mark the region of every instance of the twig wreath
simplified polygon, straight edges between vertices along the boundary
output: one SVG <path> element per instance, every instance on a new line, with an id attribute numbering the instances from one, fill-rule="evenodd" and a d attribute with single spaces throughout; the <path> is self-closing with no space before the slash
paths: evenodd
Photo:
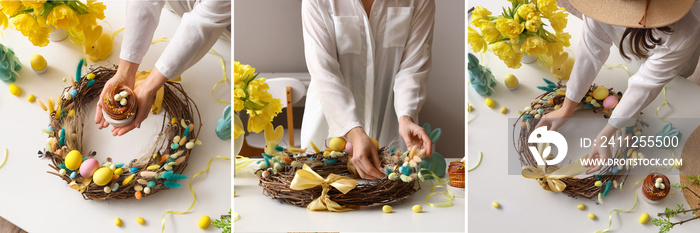
<path id="1" fill-rule="evenodd" d="M 99 96 L 106 82 L 116 73 L 116 69 L 102 67 L 94 68 L 85 76 L 80 75 L 82 60 L 76 76 L 76 81 L 70 80 L 73 84 L 65 88 L 57 100 L 55 110 L 53 100 L 49 98 L 47 106 L 40 102 L 41 107 L 49 112 L 50 122 L 49 127 L 43 131 L 50 135 L 45 149 L 39 151 L 40 157 L 52 160 L 49 166 L 53 171 L 46 172 L 62 178 L 70 187 L 79 191 L 85 199 L 101 201 L 115 199 L 143 198 L 165 189 L 181 187 L 177 180 L 188 178 L 181 174 L 187 166 L 194 144 L 202 144 L 197 140 L 199 132 L 195 132 L 194 110 L 201 128 L 201 117 L 196 104 L 185 92 L 180 83 L 165 82 L 162 107 L 165 112 L 161 130 L 155 142 L 145 155 L 126 163 L 113 162 L 109 157 L 101 165 L 93 158 L 97 153 L 93 151 L 83 154 L 83 138 L 84 116 L 88 114 L 90 103 Z"/>
<path id="2" fill-rule="evenodd" d="M 271 148 L 266 147 L 266 151 L 263 155 L 264 159 L 258 162 L 259 168 L 256 173 L 264 194 L 274 199 L 278 199 L 293 205 L 303 207 L 313 211 L 321 211 L 325 210 L 339 212 L 353 210 L 363 206 L 371 206 L 391 203 L 404 200 L 421 188 L 418 180 L 435 174 L 420 166 L 420 152 L 415 147 L 409 151 L 403 153 L 386 147 L 378 149 L 381 167 L 386 170 L 388 176 L 377 180 L 357 180 L 357 172 L 351 162 L 351 155 L 341 149 L 336 151 L 329 149 L 322 151 L 314 146 L 315 153 L 306 154 L 304 149 L 290 148 L 284 149 L 279 145 Z M 276 145 L 279 140 L 268 140 L 276 137 L 270 136 L 271 124 L 265 131 L 265 135 L 268 145 Z"/>
<path id="3" fill-rule="evenodd" d="M 597 197 L 597 202 L 601 203 L 610 190 L 621 187 L 625 181 L 631 167 L 627 165 L 623 166 L 605 166 L 597 175 L 580 178 L 574 177 L 579 174 L 557 174 L 558 170 L 567 168 L 554 165 L 538 166 L 535 156 L 528 148 L 528 138 L 543 115 L 560 108 L 565 98 L 566 87 L 560 83 L 556 84 L 544 78 L 547 85 L 537 87 L 545 92 L 533 100 L 530 106 L 526 107 L 513 126 L 513 145 L 520 158 L 523 177 L 535 179 L 547 191 L 564 193 L 575 198 L 582 197 L 588 199 Z M 618 100 L 622 97 L 622 93 L 593 84 L 578 105 L 575 111 L 584 110 L 591 110 L 595 113 L 603 112 L 605 118 L 609 118 L 612 110 L 616 105 Z M 615 151 L 611 151 L 614 158 L 634 158 L 643 156 L 634 148 L 615 147 Z M 629 138 L 635 135 L 640 135 L 645 122 L 637 121 L 634 126 L 627 127 L 620 129 L 623 136 Z M 608 98 L 615 104 L 601 103 Z M 569 165 L 573 165 L 580 162 L 576 160 Z M 552 158 L 543 158 L 544 162 Z M 520 134 L 516 134 L 516 130 L 520 130 Z"/>

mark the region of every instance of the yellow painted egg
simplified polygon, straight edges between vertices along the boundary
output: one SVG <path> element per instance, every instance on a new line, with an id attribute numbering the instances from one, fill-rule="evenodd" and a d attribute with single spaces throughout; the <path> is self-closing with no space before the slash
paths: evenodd
<path id="1" fill-rule="evenodd" d="M 32 69 L 36 71 L 41 71 L 45 69 L 47 65 L 47 62 L 44 57 L 38 54 L 36 54 L 32 56 L 30 62 Z"/>
<path id="2" fill-rule="evenodd" d="M 486 98 L 485 101 L 486 106 L 490 108 L 491 108 L 495 107 L 496 103 L 493 99 L 489 98 Z"/>
<path id="3" fill-rule="evenodd" d="M 141 225 L 144 225 L 145 223 L 145 219 L 144 219 L 141 217 L 137 217 L 136 220 L 137 223 Z"/>
<path id="4" fill-rule="evenodd" d="M 591 213 L 590 212 L 588 216 L 591 220 L 595 220 L 597 218 L 595 214 Z"/>
<path id="5" fill-rule="evenodd" d="M 518 86 L 519 82 L 515 75 L 511 74 L 509 74 L 505 76 L 504 82 L 506 86 L 510 89 L 516 89 Z"/>
<path id="6" fill-rule="evenodd" d="M 373 138 L 370 138 L 373 143 L 374 143 L 375 147 L 375 148 L 379 149 L 379 145 L 377 140 Z"/>
<path id="7" fill-rule="evenodd" d="M 506 114 L 508 111 L 509 110 L 505 107 L 502 107 L 500 111 L 502 114 Z"/>
<path id="8" fill-rule="evenodd" d="M 65 166 L 70 170 L 77 170 L 80 166 L 82 162 L 82 156 L 80 152 L 76 150 L 72 150 L 66 155 L 65 160 Z"/>
<path id="9" fill-rule="evenodd" d="M 338 151 L 340 152 L 344 151 L 345 147 L 345 144 L 348 142 L 342 137 L 335 137 L 331 139 L 329 143 L 329 148 L 334 151 Z"/>
<path id="10" fill-rule="evenodd" d="M 650 217 L 648 213 L 643 213 L 640 217 L 639 222 L 642 224 L 646 224 L 650 219 Z"/>
<path id="11" fill-rule="evenodd" d="M 237 212 L 233 212 L 233 215 L 232 220 L 235 222 L 239 220 L 240 218 L 239 214 Z"/>
<path id="12" fill-rule="evenodd" d="M 201 229 L 205 229 L 206 228 L 210 225 L 211 221 L 210 217 L 206 215 L 202 215 L 204 216 L 201 216 L 198 223 L 198 227 Z"/>
<path id="13" fill-rule="evenodd" d="M 390 205 L 385 205 L 382 207 L 382 211 L 385 213 L 390 213 L 394 210 L 393 209 Z"/>
<path id="14" fill-rule="evenodd" d="M 93 182 L 99 186 L 103 186 L 107 184 L 111 181 L 114 174 L 113 170 L 111 168 L 107 167 L 102 167 L 95 171 L 93 175 Z"/>
<path id="15" fill-rule="evenodd" d="M 593 92 L 593 98 L 595 98 L 597 100 L 604 100 L 609 94 L 609 93 L 608 89 L 603 86 L 598 86 Z"/>
<path id="16" fill-rule="evenodd" d="M 602 181 L 597 181 L 593 184 L 597 187 L 601 187 L 602 185 Z"/>
<path id="17" fill-rule="evenodd" d="M 467 112 L 472 112 L 474 109 L 472 105 L 468 105 L 467 110 L 469 111 Z"/>
<path id="18" fill-rule="evenodd" d="M 33 103 L 36 99 L 35 95 L 31 94 L 30 94 L 27 99 L 28 102 Z"/>
<path id="19" fill-rule="evenodd" d="M 118 218 L 115 218 L 114 222 L 115 226 L 120 227 L 122 225 L 122 221 L 121 219 L 117 217 Z"/>
<path id="20" fill-rule="evenodd" d="M 9 90 L 12 95 L 18 96 L 20 95 L 22 91 L 21 90 L 18 86 L 14 84 L 10 84 L 9 86 Z"/>
<path id="21" fill-rule="evenodd" d="M 576 207 L 580 210 L 583 210 L 587 207 L 583 204 L 580 204 Z"/>
<path id="22" fill-rule="evenodd" d="M 412 207 L 412 211 L 416 213 L 418 213 L 422 212 L 422 206 L 420 205 L 415 205 Z"/>
<path id="23" fill-rule="evenodd" d="M 500 203 L 496 202 L 493 202 L 492 205 L 494 208 L 499 209 L 500 209 L 501 205 L 500 207 Z"/>

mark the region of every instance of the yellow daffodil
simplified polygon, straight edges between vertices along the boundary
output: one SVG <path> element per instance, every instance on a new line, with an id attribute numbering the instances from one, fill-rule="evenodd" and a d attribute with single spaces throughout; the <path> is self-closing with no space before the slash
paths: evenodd
<path id="1" fill-rule="evenodd" d="M 557 10 L 557 1 L 555 0 L 537 0 L 537 7 L 542 15 L 546 17 L 549 17 L 553 12 Z"/>
<path id="2" fill-rule="evenodd" d="M 30 8 L 37 9 L 43 9 L 43 6 L 46 1 L 47 0 L 21 0 L 22 5 L 23 5 Z"/>
<path id="3" fill-rule="evenodd" d="M 520 52 L 518 52 L 519 48 L 515 45 L 511 45 L 510 43 L 501 41 L 503 42 L 498 42 L 491 45 L 490 44 L 490 48 L 499 59 L 503 60 L 509 68 L 518 69 L 521 65 L 521 61 L 524 54 Z"/>
<path id="4" fill-rule="evenodd" d="M 499 18 L 496 23 L 496 27 L 501 34 L 505 37 L 512 39 L 517 39 L 524 29 L 524 26 L 520 24 L 516 21 L 512 19 L 504 18 Z"/>
<path id="5" fill-rule="evenodd" d="M 516 11 L 517 14 L 523 22 L 524 21 L 530 19 L 530 18 L 538 15 L 538 13 L 536 10 L 534 5 L 532 4 L 523 4 L 519 6 Z"/>
<path id="6" fill-rule="evenodd" d="M 482 24 L 482 27 L 480 27 L 483 37 L 486 42 L 492 43 L 498 40 L 501 36 L 500 32 L 497 30 L 495 24 L 491 22 L 487 22 L 487 23 Z"/>
<path id="7" fill-rule="evenodd" d="M 470 27 L 468 27 L 468 42 L 472 49 L 474 51 L 478 53 L 481 52 L 485 52 L 487 49 L 487 42 L 481 36 L 477 31 Z"/>
<path id="8" fill-rule="evenodd" d="M 531 17 L 526 21 L 525 26 L 526 29 L 531 32 L 537 32 L 540 27 L 541 23 L 542 24 L 540 16 L 534 16 L 532 17 Z"/>
<path id="9" fill-rule="evenodd" d="M 1 6 L 3 12 L 10 17 L 12 17 L 18 14 L 22 6 L 21 2 L 20 1 L 12 0 L 2 0 L 4 1 L 0 1 L 0 8 Z"/>
<path id="10" fill-rule="evenodd" d="M 54 7 L 48 15 L 47 20 L 48 24 L 52 25 L 59 29 L 64 29 L 68 30 L 73 27 L 78 26 L 79 22 L 77 15 L 71 8 L 64 4 L 62 4 Z"/>
<path id="11" fill-rule="evenodd" d="M 547 54 L 547 45 L 546 43 L 541 37 L 537 36 L 528 36 L 523 42 L 521 47 L 521 51 L 526 53 L 532 56 L 537 56 Z"/>
<path id="12" fill-rule="evenodd" d="M 4 12 L 0 11 L 0 28 L 1 26 L 3 30 L 7 28 L 9 24 L 9 20 L 7 16 Z"/>
<path id="13" fill-rule="evenodd" d="M 476 6 L 474 10 L 472 12 L 472 20 L 471 22 L 473 26 L 480 27 L 485 22 L 486 22 L 490 21 L 489 17 L 492 13 L 488 10 L 485 8 L 481 6 Z"/>
<path id="14" fill-rule="evenodd" d="M 565 8 L 559 8 L 559 11 L 557 11 L 551 14 L 548 18 L 552 27 L 557 33 L 561 33 L 566 26 L 568 21 L 567 19 L 568 13 L 563 9 Z"/>

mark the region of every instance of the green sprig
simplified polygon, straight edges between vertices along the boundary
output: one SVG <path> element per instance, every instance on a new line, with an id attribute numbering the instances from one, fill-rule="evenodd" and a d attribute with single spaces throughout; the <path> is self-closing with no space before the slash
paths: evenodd
<path id="1" fill-rule="evenodd" d="M 222 230 L 222 233 L 231 233 L 231 209 L 228 213 L 228 215 L 221 215 L 220 219 L 214 220 L 212 223 L 213 226 L 217 228 Z"/>

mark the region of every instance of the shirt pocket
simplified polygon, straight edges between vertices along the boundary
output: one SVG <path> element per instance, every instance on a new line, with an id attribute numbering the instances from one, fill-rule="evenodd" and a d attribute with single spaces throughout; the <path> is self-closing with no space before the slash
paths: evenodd
<path id="1" fill-rule="evenodd" d="M 392 47 L 404 47 L 407 41 L 410 29 L 411 18 L 412 14 L 412 7 L 389 7 L 388 10 L 386 22 L 386 27 L 384 33 L 384 40 L 383 47 L 387 48 Z"/>
<path id="2" fill-rule="evenodd" d="M 333 16 L 334 25 L 335 31 L 335 37 L 338 54 L 346 54 L 350 53 L 355 54 L 360 54 L 362 44 L 361 35 L 361 30 L 360 26 L 359 17 L 355 16 Z"/>

